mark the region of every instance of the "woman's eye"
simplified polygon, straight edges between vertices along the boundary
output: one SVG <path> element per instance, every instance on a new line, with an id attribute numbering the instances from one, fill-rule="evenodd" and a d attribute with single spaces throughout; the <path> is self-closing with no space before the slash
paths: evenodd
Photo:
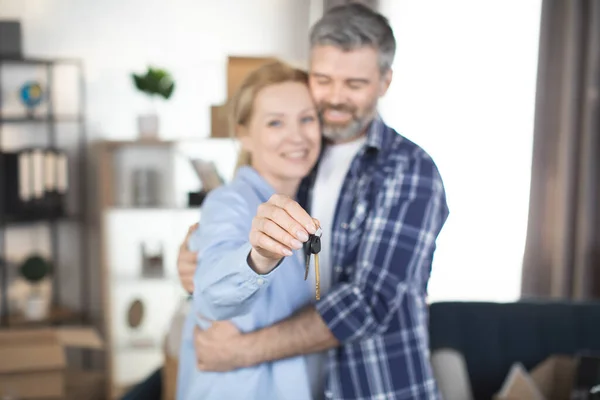
<path id="1" fill-rule="evenodd" d="M 269 121 L 267 125 L 270 127 L 278 127 L 282 125 L 281 121 L 277 120 L 271 120 L 273 121 Z"/>

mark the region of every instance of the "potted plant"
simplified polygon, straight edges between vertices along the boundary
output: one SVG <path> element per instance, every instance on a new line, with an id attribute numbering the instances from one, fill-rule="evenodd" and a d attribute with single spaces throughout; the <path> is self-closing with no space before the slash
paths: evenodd
<path id="1" fill-rule="evenodd" d="M 25 260 L 20 266 L 19 270 L 21 275 L 31 286 L 31 290 L 24 309 L 24 315 L 27 320 L 39 320 L 46 317 L 49 309 L 49 299 L 44 297 L 41 287 L 41 283 L 50 275 L 52 268 L 50 263 L 45 259 L 38 255 L 32 255 Z"/>
<path id="2" fill-rule="evenodd" d="M 157 138 L 158 134 L 159 122 L 154 100 L 158 97 L 167 100 L 172 96 L 175 86 L 172 76 L 166 70 L 149 66 L 145 74 L 137 74 L 133 73 L 132 77 L 135 87 L 140 91 L 149 97 L 152 103 L 152 111 L 146 114 L 138 116 L 138 126 L 140 137 L 145 138 Z"/>

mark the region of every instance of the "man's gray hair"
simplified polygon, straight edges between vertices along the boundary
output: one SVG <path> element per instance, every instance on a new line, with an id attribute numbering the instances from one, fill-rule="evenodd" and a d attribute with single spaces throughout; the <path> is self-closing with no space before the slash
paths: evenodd
<path id="1" fill-rule="evenodd" d="M 391 67 L 395 56 L 396 42 L 388 20 L 382 15 L 362 4 L 356 3 L 352 3 L 335 7 L 327 11 L 321 19 L 315 23 L 310 32 L 310 48 L 321 45 L 331 45 L 346 51 L 357 49 L 363 47 L 371 47 L 377 50 L 379 54 L 379 65 L 381 73 L 387 72 Z"/>

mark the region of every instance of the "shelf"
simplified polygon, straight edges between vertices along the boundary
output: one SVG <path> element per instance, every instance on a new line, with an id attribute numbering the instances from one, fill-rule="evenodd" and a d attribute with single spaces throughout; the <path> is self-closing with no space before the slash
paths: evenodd
<path id="1" fill-rule="evenodd" d="M 14 57 L 0 56 L 0 64 L 6 64 L 29 65 L 48 66 L 58 64 L 69 64 L 81 66 L 82 65 L 82 61 L 78 59 L 58 58 L 27 57 Z"/>
<path id="2" fill-rule="evenodd" d="M 75 214 L 74 215 L 56 216 L 35 216 L 37 215 L 29 216 L 17 217 L 5 216 L 4 221 L 0 221 L 0 226 L 8 226 L 27 225 L 40 223 L 63 222 L 79 222 L 82 216 Z"/>
<path id="3" fill-rule="evenodd" d="M 55 123 L 60 122 L 83 122 L 83 116 L 77 115 L 55 115 L 51 116 L 37 116 L 33 117 L 21 116 L 12 116 L 0 117 L 0 123 L 5 124 L 30 124 L 47 123 L 51 122 Z"/>
<path id="4" fill-rule="evenodd" d="M 155 341 L 149 341 L 146 343 L 141 343 L 137 344 L 135 343 L 125 344 L 121 343 L 113 346 L 112 350 L 114 350 L 118 353 L 133 352 L 151 352 L 149 353 L 163 352 L 164 350 L 163 346 Z"/>
<path id="5" fill-rule="evenodd" d="M 27 108 L 11 109 L 0 107 L 0 125 L 5 124 L 17 130 L 6 130 L 9 139 L 13 137 L 22 139 L 19 130 L 41 129 L 40 133 L 50 146 L 61 148 L 67 145 L 56 139 L 64 134 L 53 129 L 62 127 L 61 123 L 70 124 L 73 131 L 64 133 L 73 144 L 77 144 L 75 165 L 71 169 L 82 168 L 73 176 L 69 175 L 69 182 L 77 180 L 71 187 L 85 188 L 87 183 L 87 149 L 81 145 L 86 139 L 85 122 L 86 114 L 84 105 L 86 80 L 85 80 L 82 60 L 76 58 L 14 56 L 0 55 L 0 79 L 11 80 L 5 73 L 22 71 L 46 74 L 47 93 L 60 93 L 61 88 L 55 89 L 55 72 L 68 72 L 77 83 L 70 91 L 76 92 L 77 101 L 73 104 L 73 108 L 62 108 L 58 109 L 53 106 L 56 99 L 52 96 L 46 98 L 47 107 L 30 113 Z M 52 251 L 52 256 L 49 261 L 56 263 L 57 257 L 61 255 L 69 237 L 62 229 L 57 229 L 57 223 L 80 223 L 85 221 L 87 205 L 89 200 L 84 191 L 78 191 L 73 207 L 67 207 L 67 198 L 63 204 L 63 213 L 51 212 L 54 208 L 23 212 L 6 212 L 11 210 L 4 201 L 0 207 L 0 259 L 8 258 L 7 252 L 14 251 L 4 238 L 5 229 L 36 224 L 48 225 L 54 229 L 47 229 L 48 240 Z M 45 327 L 57 325 L 72 324 L 80 325 L 88 320 L 90 313 L 90 271 L 87 261 L 89 257 L 88 243 L 89 235 L 88 229 L 76 229 L 82 245 L 79 252 L 79 276 L 72 279 L 73 290 L 80 293 L 78 303 L 83 306 L 72 306 L 80 309 L 80 313 L 60 306 L 53 307 L 47 318 L 40 321 L 28 321 L 22 315 L 7 313 L 9 300 L 3 297 L 4 303 L 0 313 L 0 329 L 18 327 Z M 3 267 L 0 279 L 0 294 L 7 295 L 9 284 L 7 269 Z M 39 146 L 39 137 L 26 138 L 18 147 Z M 73 227 L 85 228 L 82 224 Z M 32 243 L 33 247 L 38 247 L 38 243 Z M 25 249 L 15 249 L 21 251 Z"/>
<path id="6" fill-rule="evenodd" d="M 180 206 L 182 207 L 172 206 L 163 206 L 147 207 L 125 206 L 110 206 L 105 208 L 108 211 L 125 211 L 138 212 L 161 211 L 161 212 L 168 211 L 173 211 L 177 212 L 179 211 L 183 212 L 190 211 L 199 211 L 201 206 L 195 207 L 188 207 Z"/>
<path id="7" fill-rule="evenodd" d="M 159 277 L 133 276 L 124 275 L 120 275 L 116 274 L 110 278 L 111 282 L 118 285 L 127 283 L 128 284 L 134 283 L 149 284 L 174 285 L 180 285 L 179 277 L 176 275 L 167 275 Z"/>
<path id="8" fill-rule="evenodd" d="M 26 320 L 24 316 L 20 314 L 14 314 L 9 316 L 9 327 L 12 328 L 33 327 L 38 326 L 49 326 L 71 323 L 80 323 L 82 319 L 82 314 L 74 311 L 65 307 L 56 307 L 52 308 L 48 317 L 38 321 L 32 321 Z"/>

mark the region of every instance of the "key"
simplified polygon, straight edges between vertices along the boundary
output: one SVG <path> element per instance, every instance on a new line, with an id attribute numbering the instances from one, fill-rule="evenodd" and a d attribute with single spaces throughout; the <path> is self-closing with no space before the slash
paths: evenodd
<path id="1" fill-rule="evenodd" d="M 309 234 L 309 240 L 303 244 L 304 251 L 305 257 L 305 273 L 304 280 L 307 280 L 310 266 L 310 259 L 312 254 L 317 254 L 320 250 L 320 242 L 321 228 L 314 234 Z M 315 241 L 315 236 L 318 239 L 318 244 L 313 244 Z M 317 234 L 320 236 L 316 236 Z"/>
<path id="2" fill-rule="evenodd" d="M 309 271 L 310 263 L 310 258 L 311 254 L 310 249 L 310 238 L 309 236 L 309 240 L 305 245 L 305 252 L 306 256 L 305 263 L 305 273 L 304 280 L 307 280 L 308 275 Z"/>
<path id="3" fill-rule="evenodd" d="M 315 256 L 315 287 L 316 299 L 319 300 L 320 298 L 320 280 L 319 259 L 318 254 L 321 250 L 321 245 L 320 238 L 323 230 L 319 227 L 317 231 L 314 235 L 309 235 L 309 240 L 305 244 L 306 261 L 305 270 L 305 280 L 307 280 L 310 263 L 310 257 L 313 253 Z"/>
<path id="4" fill-rule="evenodd" d="M 315 290 L 316 300 L 320 300 L 320 277 L 319 262 L 319 258 L 318 253 L 315 253 Z"/>

